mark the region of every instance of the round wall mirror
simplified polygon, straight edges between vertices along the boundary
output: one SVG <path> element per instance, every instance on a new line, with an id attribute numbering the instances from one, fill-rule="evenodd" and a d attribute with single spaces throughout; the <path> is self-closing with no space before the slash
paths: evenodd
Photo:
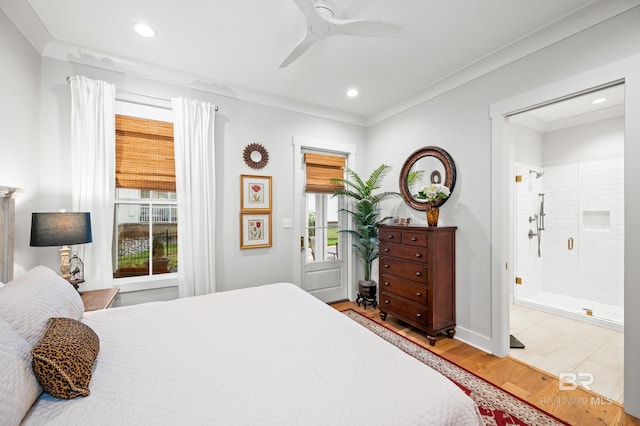
<path id="1" fill-rule="evenodd" d="M 402 168 L 399 181 L 400 191 L 406 203 L 414 209 L 422 211 L 426 211 L 429 203 L 416 197 L 421 188 L 432 183 L 441 184 L 448 187 L 452 194 L 456 180 L 456 169 L 454 161 L 448 153 L 444 149 L 434 146 L 428 146 L 419 149 L 412 153 L 405 162 Z M 446 199 L 437 201 L 435 205 L 440 206 L 446 202 L 450 197 Z"/>

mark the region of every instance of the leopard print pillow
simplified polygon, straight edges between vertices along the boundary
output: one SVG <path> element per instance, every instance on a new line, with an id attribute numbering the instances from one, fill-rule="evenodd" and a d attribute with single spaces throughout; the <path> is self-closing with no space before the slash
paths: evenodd
<path id="1" fill-rule="evenodd" d="M 92 376 L 93 366 L 99 350 L 99 338 L 90 327 L 76 320 L 69 318 L 51 318 L 47 330 L 36 346 L 32 350 L 32 367 L 38 381 L 44 390 L 55 397 L 63 399 L 70 399 L 80 396 L 89 396 L 89 384 Z"/>

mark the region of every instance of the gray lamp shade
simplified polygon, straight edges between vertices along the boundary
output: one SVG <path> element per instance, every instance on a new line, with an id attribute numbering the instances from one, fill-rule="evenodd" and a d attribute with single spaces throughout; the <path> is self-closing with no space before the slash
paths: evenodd
<path id="1" fill-rule="evenodd" d="M 86 212 L 67 212 L 63 213 L 32 213 L 30 246 L 40 247 L 49 246 L 62 246 L 88 243 L 92 242 L 92 235 L 90 217 L 90 213 Z"/>

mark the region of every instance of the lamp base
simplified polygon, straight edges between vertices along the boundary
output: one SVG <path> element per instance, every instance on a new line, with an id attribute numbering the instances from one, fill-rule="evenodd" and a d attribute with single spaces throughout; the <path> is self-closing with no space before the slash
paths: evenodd
<path id="1" fill-rule="evenodd" d="M 70 247 L 66 245 L 60 248 L 61 260 L 60 269 L 61 275 L 65 280 L 69 281 L 71 277 L 70 272 L 70 266 L 69 259 Z"/>

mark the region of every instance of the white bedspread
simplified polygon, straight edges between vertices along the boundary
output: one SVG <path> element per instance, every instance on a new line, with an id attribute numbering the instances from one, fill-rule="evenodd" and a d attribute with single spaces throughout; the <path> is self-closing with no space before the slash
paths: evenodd
<path id="1" fill-rule="evenodd" d="M 450 381 L 356 323 L 291 284 L 274 284 L 248 289 L 225 292 L 167 302 L 153 303 L 86 313 L 83 320 L 99 335 L 101 346 L 90 387 L 91 396 L 65 401 L 43 394 L 23 420 L 25 425 L 194 425 L 198 424 L 215 425 L 465 425 L 483 424 L 474 403 Z"/>

